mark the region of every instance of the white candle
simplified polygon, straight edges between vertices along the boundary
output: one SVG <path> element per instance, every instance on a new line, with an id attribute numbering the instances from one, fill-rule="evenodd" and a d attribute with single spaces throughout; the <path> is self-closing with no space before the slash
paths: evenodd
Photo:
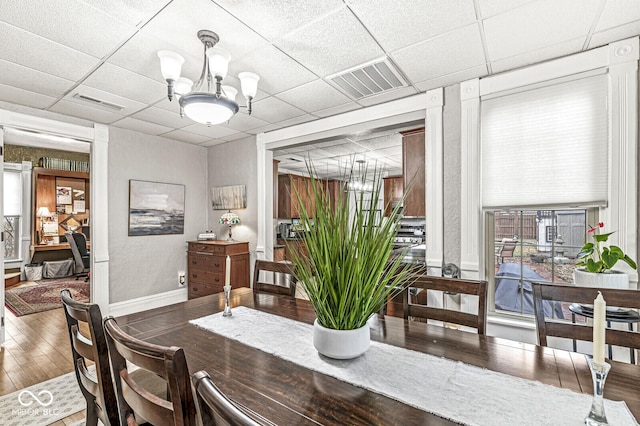
<path id="1" fill-rule="evenodd" d="M 225 273 L 225 286 L 230 286 L 231 265 L 231 261 L 230 256 L 227 256 L 226 258 Z"/>
<path id="2" fill-rule="evenodd" d="M 593 337 L 593 361 L 600 364 L 604 364 L 605 342 L 605 328 L 606 306 L 606 302 L 599 291 L 598 295 L 594 301 Z"/>

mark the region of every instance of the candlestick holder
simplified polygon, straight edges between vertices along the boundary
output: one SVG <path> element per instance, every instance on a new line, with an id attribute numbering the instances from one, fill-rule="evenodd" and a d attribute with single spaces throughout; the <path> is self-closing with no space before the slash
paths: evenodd
<path id="1" fill-rule="evenodd" d="M 224 289 L 225 299 L 225 308 L 222 315 L 223 317 L 227 317 L 232 316 L 232 313 L 229 304 L 230 295 L 231 287 L 230 285 L 226 285 L 222 288 Z"/>
<path id="2" fill-rule="evenodd" d="M 607 375 L 611 367 L 611 365 L 607 363 L 596 363 L 590 358 L 588 358 L 588 363 L 590 368 L 593 381 L 594 394 L 591 409 L 584 421 L 585 425 L 589 426 L 608 425 L 604 408 L 603 393 L 605 383 Z"/>

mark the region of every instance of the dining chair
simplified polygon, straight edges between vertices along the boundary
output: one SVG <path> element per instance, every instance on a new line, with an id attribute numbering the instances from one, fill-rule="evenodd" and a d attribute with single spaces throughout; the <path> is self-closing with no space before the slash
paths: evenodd
<path id="1" fill-rule="evenodd" d="M 296 290 L 295 275 L 295 266 L 289 263 L 265 261 L 263 260 L 256 260 L 254 267 L 253 290 L 259 292 L 264 292 L 295 297 Z M 267 282 L 263 275 L 261 279 L 261 272 L 265 273 L 269 272 L 273 273 L 273 282 Z M 280 280 L 284 282 L 279 283 Z"/>
<path id="2" fill-rule="evenodd" d="M 632 350 L 640 349 L 640 332 L 633 331 L 632 323 L 640 321 L 637 310 L 640 306 L 640 291 L 635 290 L 587 287 L 569 285 L 533 283 L 534 308 L 538 339 L 538 344 L 542 346 L 548 346 L 548 337 L 556 337 L 589 342 L 593 341 L 593 327 L 583 322 L 556 319 L 545 316 L 543 302 L 548 301 L 559 303 L 570 304 L 569 309 L 572 313 L 572 317 L 582 312 L 586 318 L 593 318 L 593 311 L 592 304 L 600 291 L 607 304 L 606 318 L 608 325 L 612 322 L 625 322 L 630 324 L 629 330 L 607 328 L 605 335 L 606 344 L 628 348 Z"/>
<path id="3" fill-rule="evenodd" d="M 122 425 L 132 425 L 143 419 L 156 426 L 196 426 L 196 411 L 185 354 L 182 348 L 173 346 L 169 347 L 152 344 L 134 338 L 123 331 L 112 316 L 104 319 L 105 332 L 111 363 L 111 369 L 119 410 L 118 416 Z M 127 367 L 127 363 L 133 364 L 162 378 L 167 388 L 167 399 L 156 396 L 146 385 L 136 380 Z"/>
<path id="4" fill-rule="evenodd" d="M 105 425 L 115 426 L 119 424 L 117 401 L 113 385 L 106 341 L 103 328 L 101 311 L 98 305 L 79 302 L 74 300 L 69 289 L 62 289 L 61 294 L 70 340 L 75 373 L 80 389 L 86 401 L 86 426 L 95 426 L 99 420 Z M 87 366 L 88 362 L 95 364 L 95 374 L 89 372 Z"/>
<path id="5" fill-rule="evenodd" d="M 245 411 L 248 411 L 247 407 L 242 409 L 225 395 L 220 390 L 213 382 L 209 374 L 206 371 L 202 370 L 197 372 L 192 376 L 192 380 L 200 413 L 202 424 L 205 426 L 216 426 L 220 425 L 239 426 L 260 426 L 261 424 L 252 419 Z M 253 411 L 252 414 L 258 416 Z"/>
<path id="6" fill-rule="evenodd" d="M 403 296 L 404 319 L 421 318 L 427 320 L 434 320 L 476 328 L 478 334 L 484 335 L 486 330 L 486 311 L 487 281 L 448 278 L 418 274 L 412 282 L 409 288 L 405 289 Z M 478 296 L 477 314 L 430 306 L 426 304 L 426 293 L 430 290 L 442 291 L 446 294 L 460 294 Z M 418 290 L 418 297 L 412 295 L 412 292 Z M 415 303 L 419 300 L 424 303 Z"/>

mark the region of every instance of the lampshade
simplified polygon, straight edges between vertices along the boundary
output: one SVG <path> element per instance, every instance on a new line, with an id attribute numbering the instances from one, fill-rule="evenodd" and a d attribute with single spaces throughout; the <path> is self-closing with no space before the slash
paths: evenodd
<path id="1" fill-rule="evenodd" d="M 217 47 L 213 47 L 206 50 L 206 55 L 209 61 L 209 67 L 212 74 L 217 77 L 221 77 L 223 80 L 226 76 L 228 71 L 228 66 L 230 58 L 230 54 L 225 50 L 221 48 Z"/>
<path id="2" fill-rule="evenodd" d="M 38 208 L 36 215 L 38 217 L 48 217 L 52 216 L 52 213 L 48 210 L 49 209 L 45 206 Z"/>
<path id="3" fill-rule="evenodd" d="M 175 85 L 174 91 L 175 93 L 178 97 L 188 93 L 191 91 L 193 85 L 193 81 L 189 79 L 184 77 L 180 77 L 180 78 L 176 80 Z"/>
<path id="4" fill-rule="evenodd" d="M 230 211 L 228 212 L 223 214 L 218 222 L 222 224 L 232 225 L 239 224 L 240 220 L 237 214 Z"/>
<path id="5" fill-rule="evenodd" d="M 241 88 L 243 95 L 247 98 L 252 98 L 256 96 L 257 90 L 257 85 L 260 78 L 258 75 L 250 72 L 243 72 L 238 75 L 241 81 Z"/>
<path id="6" fill-rule="evenodd" d="M 168 81 L 169 79 L 174 81 L 180 78 L 181 68 L 184 62 L 184 58 L 180 55 L 174 52 L 166 50 L 162 50 L 157 53 L 161 61 L 161 71 L 164 79 Z"/>
<path id="7" fill-rule="evenodd" d="M 234 102 L 238 91 L 234 87 L 226 85 L 222 85 L 222 92 L 223 96 L 224 96 Z"/>
<path id="8" fill-rule="evenodd" d="M 238 105 L 234 102 L 224 97 L 218 98 L 207 93 L 197 92 L 191 92 L 181 97 L 180 102 L 185 114 L 190 118 L 196 122 L 208 125 L 213 125 L 222 123 L 228 121 L 238 110 Z"/>

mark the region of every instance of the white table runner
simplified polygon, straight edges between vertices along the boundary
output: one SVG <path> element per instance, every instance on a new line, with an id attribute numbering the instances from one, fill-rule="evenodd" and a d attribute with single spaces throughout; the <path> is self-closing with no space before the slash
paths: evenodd
<path id="1" fill-rule="evenodd" d="M 237 341 L 307 368 L 389 397 L 448 419 L 470 425 L 577 425 L 582 425 L 591 405 L 591 396 L 469 365 L 456 361 L 373 341 L 368 351 L 362 356 L 353 360 L 332 360 L 320 356 L 312 344 L 312 326 L 301 322 L 244 307 L 233 308 L 233 317 L 223 318 L 220 313 L 190 321 L 193 325 Z M 605 409 L 610 425 L 638 425 L 625 403 L 605 400 Z"/>

